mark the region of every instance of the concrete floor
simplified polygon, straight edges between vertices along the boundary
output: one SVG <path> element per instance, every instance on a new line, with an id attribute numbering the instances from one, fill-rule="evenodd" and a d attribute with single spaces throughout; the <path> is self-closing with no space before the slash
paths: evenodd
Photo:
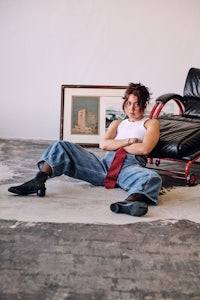
<path id="1" fill-rule="evenodd" d="M 123 201 L 126 197 L 126 193 L 119 188 L 108 190 L 103 187 L 95 187 L 85 182 L 67 177 L 63 176 L 48 180 L 46 184 L 47 190 L 46 197 L 40 198 L 35 195 L 24 196 L 22 197 L 7 192 L 8 186 L 20 184 L 34 177 L 37 171 L 36 163 L 40 156 L 51 142 L 47 141 L 0 140 L 0 182 L 1 186 L 0 197 L 1 201 L 0 212 L 0 219 L 37 222 L 80 223 L 125 224 L 140 222 L 149 222 L 157 220 L 166 220 L 170 219 L 179 220 L 185 219 L 199 223 L 200 221 L 200 202 L 199 200 L 200 184 L 193 187 L 189 187 L 185 185 L 185 181 L 163 177 L 163 185 L 158 206 L 149 206 L 149 212 L 143 217 L 138 218 L 125 215 L 113 214 L 109 209 L 110 204 L 114 201 Z M 99 156 L 103 156 L 105 152 L 96 148 L 91 149 Z M 197 165 L 195 172 L 200 183 L 200 169 Z"/>
<path id="2" fill-rule="evenodd" d="M 7 192 L 8 187 L 31 179 L 37 171 L 36 162 L 42 153 L 51 142 L 41 141 L 0 140 L 0 217 L 1 223 L 0 256 L 0 299 L 59 299 L 87 300 L 92 299 L 187 299 L 200 300 L 200 290 L 199 286 L 200 274 L 199 254 L 200 238 L 200 203 L 199 199 L 200 185 L 188 188 L 183 181 L 163 177 L 163 185 L 162 192 L 159 197 L 159 206 L 150 206 L 147 215 L 139 218 L 126 215 L 113 214 L 109 209 L 109 205 L 114 201 L 122 200 L 126 197 L 126 193 L 120 189 L 108 190 L 102 187 L 94 187 L 87 183 L 64 176 L 52 179 L 47 182 L 47 196 L 43 198 L 32 195 L 22 197 L 13 195 Z M 92 150 L 102 157 L 103 152 L 99 149 Z M 194 170 L 200 179 L 199 166 Z"/>

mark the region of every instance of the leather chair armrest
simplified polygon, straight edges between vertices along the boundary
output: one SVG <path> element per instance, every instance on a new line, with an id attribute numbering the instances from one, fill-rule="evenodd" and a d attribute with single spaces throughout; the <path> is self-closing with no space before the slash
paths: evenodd
<path id="1" fill-rule="evenodd" d="M 177 101 L 177 100 L 181 102 L 184 106 L 184 99 L 181 95 L 172 93 L 166 93 L 168 94 L 164 94 L 158 97 L 156 100 L 157 103 L 162 103 L 166 104 L 168 101 L 173 100 Z"/>
<path id="2" fill-rule="evenodd" d="M 182 115 L 185 109 L 185 99 L 181 95 L 172 93 L 168 93 L 162 95 L 157 98 L 153 107 L 149 115 L 149 118 L 158 118 L 159 115 L 166 103 L 171 100 L 175 101 L 179 108 L 179 114 L 181 114 Z"/>

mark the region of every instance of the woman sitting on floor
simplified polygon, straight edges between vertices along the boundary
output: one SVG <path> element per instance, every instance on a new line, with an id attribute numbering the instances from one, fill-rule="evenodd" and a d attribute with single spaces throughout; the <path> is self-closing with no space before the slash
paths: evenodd
<path id="1" fill-rule="evenodd" d="M 145 168 L 147 162 L 146 157 L 153 149 L 159 140 L 160 132 L 158 120 L 144 117 L 144 111 L 149 100 L 150 95 L 148 89 L 142 84 L 138 84 L 130 83 L 125 92 L 123 105 L 123 109 L 127 116 L 126 120 L 114 120 L 110 125 L 101 143 L 100 147 L 108 153 L 102 158 L 100 158 L 90 151 L 77 144 L 65 141 L 59 141 L 51 145 L 43 154 L 38 163 L 39 171 L 35 178 L 21 185 L 9 188 L 8 191 L 19 195 L 26 195 L 35 193 L 39 196 L 44 196 L 46 188 L 45 183 L 47 179 L 62 175 L 66 175 L 78 179 L 86 181 L 96 186 L 104 186 L 108 188 L 119 187 L 126 191 L 129 196 L 123 201 L 112 203 L 110 207 L 111 211 L 118 213 L 123 213 L 135 216 L 141 216 L 147 213 L 148 209 L 148 204 L 157 204 L 159 192 L 161 187 L 161 178 L 155 171 Z"/>

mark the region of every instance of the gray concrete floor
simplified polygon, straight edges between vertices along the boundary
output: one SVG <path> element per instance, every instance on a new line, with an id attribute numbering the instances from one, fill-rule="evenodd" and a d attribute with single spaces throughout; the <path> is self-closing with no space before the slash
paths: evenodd
<path id="1" fill-rule="evenodd" d="M 35 176 L 37 159 L 51 142 L 44 141 L 0 140 L 0 226 L 1 230 L 0 239 L 0 299 L 59 299 L 87 300 L 92 299 L 182 299 L 200 299 L 200 290 L 199 286 L 200 274 L 199 254 L 200 238 L 199 224 L 200 218 L 199 184 L 193 187 L 187 187 L 183 181 L 163 177 L 163 187 L 159 199 L 159 206 L 149 208 L 148 214 L 140 218 L 123 215 L 113 214 L 109 209 L 109 205 L 114 201 L 123 200 L 126 196 L 125 192 L 119 189 L 107 190 L 102 187 L 94 187 L 87 183 L 63 176 L 47 181 L 47 196 L 43 198 L 32 195 L 22 197 L 13 195 L 7 192 L 8 187 L 28 180 Z M 193 168 L 199 179 L 200 172 L 199 166 Z M 95 147 L 94 152 L 101 156 L 103 152 Z"/>

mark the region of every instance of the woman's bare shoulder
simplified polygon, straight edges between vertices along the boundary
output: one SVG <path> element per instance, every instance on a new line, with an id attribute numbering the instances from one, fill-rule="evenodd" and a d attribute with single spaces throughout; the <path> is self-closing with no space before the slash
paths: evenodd
<path id="1" fill-rule="evenodd" d="M 119 125 L 122 121 L 123 120 L 120 120 L 116 119 L 118 120 L 113 120 L 110 124 L 110 126 L 114 127 L 118 127 Z"/>
<path id="2" fill-rule="evenodd" d="M 154 126 L 152 127 L 157 127 L 158 126 L 159 128 L 159 121 L 156 119 L 147 119 L 145 122 L 144 127 L 145 125 L 145 128 L 150 127 Z"/>

